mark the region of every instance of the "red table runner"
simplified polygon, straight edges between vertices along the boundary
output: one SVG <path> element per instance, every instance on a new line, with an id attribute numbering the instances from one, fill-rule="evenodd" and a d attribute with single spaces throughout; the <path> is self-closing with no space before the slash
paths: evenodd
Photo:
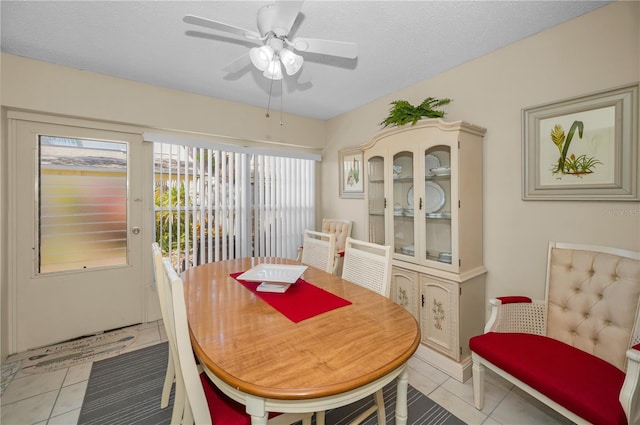
<path id="1" fill-rule="evenodd" d="M 338 308 L 352 304 L 351 302 L 313 285 L 306 281 L 300 278 L 283 293 L 258 292 L 256 289 L 261 282 L 253 282 L 236 279 L 243 272 L 238 272 L 230 275 L 232 277 L 272 307 L 295 323 Z"/>

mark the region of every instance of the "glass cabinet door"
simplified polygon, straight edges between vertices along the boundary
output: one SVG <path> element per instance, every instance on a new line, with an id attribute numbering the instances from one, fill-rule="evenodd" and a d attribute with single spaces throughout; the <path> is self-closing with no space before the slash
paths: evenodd
<path id="1" fill-rule="evenodd" d="M 373 156 L 367 160 L 367 168 L 368 176 L 367 180 L 368 206 L 369 241 L 378 244 L 385 245 L 385 210 L 384 177 L 384 158 L 381 156 Z"/>
<path id="2" fill-rule="evenodd" d="M 399 255 L 408 256 L 415 260 L 416 256 L 414 212 L 418 210 L 414 205 L 414 153 L 409 151 L 404 151 L 393 154 L 393 205 L 391 205 L 393 213 L 393 243 L 394 253 Z"/>
<path id="3" fill-rule="evenodd" d="M 438 145 L 428 148 L 424 151 L 425 175 L 424 214 L 426 238 L 426 250 L 423 254 L 428 262 L 433 261 L 442 265 L 451 264 L 453 259 L 452 246 L 452 209 L 458 205 L 451 204 L 457 201 L 452 200 L 451 179 L 451 148 L 447 145 Z"/>

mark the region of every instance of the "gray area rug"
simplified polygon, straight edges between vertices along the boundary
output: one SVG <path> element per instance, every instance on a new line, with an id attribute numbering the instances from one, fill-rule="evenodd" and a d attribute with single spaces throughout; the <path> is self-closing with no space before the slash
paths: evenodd
<path id="1" fill-rule="evenodd" d="M 166 369 L 168 350 L 167 342 L 95 362 L 93 364 L 78 424 L 108 425 L 115 424 L 169 424 L 173 402 L 173 391 L 168 409 L 160 409 L 160 400 Z M 408 394 L 409 425 L 434 425 L 438 424 L 459 425 L 465 423 L 409 385 Z M 346 424 L 361 411 L 373 404 L 373 397 L 368 397 L 362 401 L 340 408 L 331 410 L 326 413 L 326 425 Z M 384 387 L 384 394 L 388 424 L 394 424 L 396 385 L 392 383 Z M 363 424 L 370 425 L 377 425 L 377 418 L 373 415 Z"/>
<path id="2" fill-rule="evenodd" d="M 168 357 L 168 343 L 163 343 L 126 353 L 93 363 L 84 400 L 77 424 L 111 425 L 116 424 L 169 424 L 171 417 L 171 408 L 160 409 L 160 401 Z M 170 406 L 173 404 L 173 390 L 172 392 Z"/>

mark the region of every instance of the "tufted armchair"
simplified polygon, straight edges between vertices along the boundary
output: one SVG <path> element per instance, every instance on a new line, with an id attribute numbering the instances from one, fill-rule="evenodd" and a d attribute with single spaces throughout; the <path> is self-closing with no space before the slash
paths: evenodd
<path id="1" fill-rule="evenodd" d="M 335 234 L 335 240 L 336 256 L 334 262 L 333 274 L 337 275 L 341 275 L 346 239 L 351 236 L 352 226 L 352 221 L 344 219 L 329 219 L 326 218 L 322 220 L 321 232 L 326 233 Z M 298 252 L 297 261 L 302 262 L 302 248 L 298 248 Z"/>
<path id="2" fill-rule="evenodd" d="M 552 242 L 549 247 L 547 264 L 546 297 L 545 301 L 536 301 L 526 297 L 503 297 L 491 301 L 492 310 L 483 335 L 472 337 L 469 343 L 472 352 L 474 397 L 475 406 L 481 410 L 484 400 L 484 369 L 487 367 L 576 423 L 629 424 L 640 424 L 640 318 L 639 314 L 640 284 L 640 253 L 610 248 Z"/>

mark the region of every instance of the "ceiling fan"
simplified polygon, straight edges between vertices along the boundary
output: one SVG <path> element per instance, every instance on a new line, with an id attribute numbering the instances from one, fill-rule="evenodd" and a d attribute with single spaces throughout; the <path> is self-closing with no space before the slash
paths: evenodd
<path id="1" fill-rule="evenodd" d="M 182 20 L 187 23 L 242 36 L 262 46 L 252 48 L 247 54 L 255 67 L 261 71 L 266 78 L 280 81 L 283 77 L 282 66 L 287 75 L 294 75 L 301 69 L 303 62 L 303 57 L 294 52 L 306 52 L 352 59 L 357 58 L 357 44 L 346 42 L 298 37 L 290 40 L 289 34 L 300 12 L 303 1 L 279 1 L 274 4 L 267 5 L 258 10 L 257 17 L 258 32 L 225 23 L 187 14 Z M 233 63 L 240 62 L 247 59 L 244 55 Z"/>

